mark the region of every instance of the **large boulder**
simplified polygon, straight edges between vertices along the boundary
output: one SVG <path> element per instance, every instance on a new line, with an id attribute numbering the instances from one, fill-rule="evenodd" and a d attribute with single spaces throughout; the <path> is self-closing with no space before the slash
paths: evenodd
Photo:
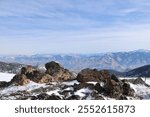
<path id="1" fill-rule="evenodd" d="M 22 74 L 17 74 L 17 76 L 16 74 L 10 82 L 10 84 L 20 85 L 23 86 L 21 85 L 26 85 L 30 83 L 30 79 L 28 79 L 26 75 Z"/>
<path id="2" fill-rule="evenodd" d="M 134 96 L 135 91 L 130 87 L 130 83 L 129 85 L 126 81 L 122 81 L 113 76 L 113 78 L 111 79 L 107 79 L 106 83 L 104 85 L 105 93 L 106 95 L 112 97 L 110 98 L 121 99 L 126 99 L 122 97 L 129 96 Z"/>
<path id="3" fill-rule="evenodd" d="M 103 71 L 99 71 L 95 69 L 91 69 L 87 68 L 88 69 L 85 69 L 78 73 L 77 77 L 77 81 L 79 82 L 83 82 L 81 83 L 86 82 L 98 82 L 103 81 L 103 83 L 106 79 L 111 77 L 111 76 L 108 71 L 104 70 Z"/>
<path id="4" fill-rule="evenodd" d="M 46 70 L 46 74 L 48 74 L 52 76 L 53 78 L 54 76 L 54 81 L 66 81 L 71 79 L 75 79 L 74 78 L 73 72 L 72 74 L 69 70 L 63 68 L 60 64 L 53 61 L 52 62 L 46 63 L 45 66 Z"/>
<path id="5" fill-rule="evenodd" d="M 102 94 L 100 93 L 102 93 L 112 98 L 117 98 L 119 94 L 120 95 L 123 94 L 123 89 L 122 84 L 123 84 L 115 75 L 111 75 L 107 70 L 103 70 L 99 71 L 95 69 L 85 69 L 80 72 L 79 73 L 77 77 L 77 81 L 83 83 L 81 84 L 88 82 L 97 82 L 97 83 L 94 87 L 95 90 L 99 92 L 98 93 Z"/>
<path id="6" fill-rule="evenodd" d="M 60 64 L 53 61 L 50 62 L 45 64 L 45 67 L 47 71 L 45 72 L 53 76 L 57 75 L 57 73 L 58 73 L 62 70 L 64 69 Z"/>
<path id="7" fill-rule="evenodd" d="M 41 72 L 33 67 L 31 66 L 26 66 L 28 67 L 23 67 L 21 70 L 21 74 L 25 75 L 27 78 L 33 81 L 36 81 L 37 77 L 39 77 L 41 74 Z"/>
<path id="8" fill-rule="evenodd" d="M 47 83 L 52 82 L 54 78 L 48 74 L 44 73 L 39 70 L 38 70 L 31 66 L 26 66 L 28 67 L 23 67 L 21 70 L 21 75 L 25 75 L 27 78 L 28 79 L 29 79 L 34 82 L 39 83 Z"/>
<path id="9" fill-rule="evenodd" d="M 111 79 L 107 79 L 107 80 L 104 86 L 105 92 L 105 94 L 111 97 L 112 98 L 114 98 L 119 97 L 117 96 L 123 93 L 123 89 L 121 84 L 120 83 L 115 81 Z"/>

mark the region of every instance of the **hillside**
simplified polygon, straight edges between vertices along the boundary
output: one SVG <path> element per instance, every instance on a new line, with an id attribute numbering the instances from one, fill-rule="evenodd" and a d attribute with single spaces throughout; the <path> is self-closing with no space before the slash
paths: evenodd
<path id="1" fill-rule="evenodd" d="M 132 70 L 125 73 L 124 73 L 126 77 L 150 77 L 150 65 L 145 65 L 147 66 L 143 66 Z"/>
<path id="2" fill-rule="evenodd" d="M 0 62 L 0 72 L 14 73 L 14 74 L 18 73 L 23 66 L 25 66 L 25 65 L 17 63 L 12 63 Z"/>
<path id="3" fill-rule="evenodd" d="M 139 67 L 132 70 L 126 71 L 128 72 L 121 72 L 114 70 L 107 70 L 112 74 L 114 74 L 119 77 L 150 77 L 150 65 L 144 65 L 146 66 Z"/>

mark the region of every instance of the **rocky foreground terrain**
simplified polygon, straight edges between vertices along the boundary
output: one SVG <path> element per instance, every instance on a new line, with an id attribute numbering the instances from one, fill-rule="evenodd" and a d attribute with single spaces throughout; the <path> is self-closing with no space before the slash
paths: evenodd
<path id="1" fill-rule="evenodd" d="M 32 66 L 22 67 L 19 73 L 14 76 L 9 82 L 4 81 L 0 81 L 0 99 L 3 100 L 12 100 L 10 99 L 17 100 L 98 100 L 115 99 L 119 100 L 138 99 L 143 99 L 144 97 L 140 95 L 137 95 L 136 91 L 133 87 L 133 85 L 141 85 L 145 87 L 149 90 L 150 86 L 150 85 L 145 83 L 141 78 L 133 79 L 120 79 L 106 70 L 89 69 L 89 68 L 81 70 L 78 74 L 76 74 L 66 69 L 58 63 L 57 63 L 53 61 L 52 62 L 46 63 L 45 66 L 46 70 L 40 70 L 33 67 Z M 150 98 L 150 94 L 147 94 L 148 98 Z"/>

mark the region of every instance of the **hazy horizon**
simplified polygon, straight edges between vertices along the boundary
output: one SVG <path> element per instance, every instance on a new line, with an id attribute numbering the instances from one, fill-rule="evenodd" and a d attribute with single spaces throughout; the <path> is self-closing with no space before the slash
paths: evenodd
<path id="1" fill-rule="evenodd" d="M 141 49 L 150 50 L 150 45 L 149 47 L 150 39 L 150 0 L 128 0 L 124 1 L 114 0 L 75 0 L 33 0 L 27 1 L 13 0 L 1 0 L 0 3 L 0 55 L 27 55 L 51 53 L 62 54 L 93 54 L 111 52 L 130 51 L 137 50 Z"/>
<path id="2" fill-rule="evenodd" d="M 131 52 L 140 51 L 138 52 L 142 51 L 140 52 L 144 51 L 142 52 L 146 51 L 144 52 L 150 52 L 150 50 L 146 49 L 148 50 L 144 49 L 136 49 L 138 50 L 133 50 L 123 51 L 125 50 L 119 51 L 113 51 L 99 52 L 95 53 L 97 52 L 93 53 L 43 53 L 45 52 L 41 53 L 37 53 L 25 54 L 21 53 L 23 54 L 0 54 L 0 56 L 31 56 L 34 55 L 32 56 L 37 55 L 93 55 L 106 54 L 113 53 L 126 52 Z"/>

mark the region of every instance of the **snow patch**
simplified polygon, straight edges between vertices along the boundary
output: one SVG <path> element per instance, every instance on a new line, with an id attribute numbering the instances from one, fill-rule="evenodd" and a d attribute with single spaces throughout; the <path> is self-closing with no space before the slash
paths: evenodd
<path id="1" fill-rule="evenodd" d="M 98 83 L 96 82 L 87 82 L 87 83 L 95 85 Z"/>
<path id="2" fill-rule="evenodd" d="M 23 91 L 24 90 L 29 91 L 42 87 L 46 87 L 46 85 L 44 84 L 40 84 L 30 81 L 30 83 L 24 86 L 10 86 L 6 88 L 0 90 L 0 94 L 7 94 L 7 95 L 11 93 L 14 93 L 18 91 Z"/>
<path id="3" fill-rule="evenodd" d="M 63 90 L 66 91 L 71 91 L 69 90 L 73 91 L 74 90 L 73 87 L 69 87 Z"/>
<path id="4" fill-rule="evenodd" d="M 51 94 L 60 95 L 58 92 L 61 90 L 57 89 L 55 90 L 53 90 L 46 93 L 49 95 L 53 95 Z"/>
<path id="5" fill-rule="evenodd" d="M 4 73 L 0 73 L 0 81 L 5 81 L 9 82 L 15 75 L 16 74 Z"/>
<path id="6" fill-rule="evenodd" d="M 78 84 L 80 83 L 76 80 L 72 80 L 74 81 L 63 82 L 62 84 L 69 86 L 71 85 Z"/>
<path id="7" fill-rule="evenodd" d="M 85 88 L 81 89 L 74 93 L 75 95 L 79 95 L 81 97 L 87 96 L 85 95 L 88 94 L 92 93 L 92 89 L 91 91 L 89 88 Z"/>
<path id="8" fill-rule="evenodd" d="M 130 85 L 135 91 L 137 96 L 141 97 L 143 99 L 150 99 L 150 87 L 147 87 L 143 85 L 135 85 L 130 83 Z"/>
<path id="9" fill-rule="evenodd" d="M 147 78 L 145 82 L 150 85 L 150 78 Z"/>

